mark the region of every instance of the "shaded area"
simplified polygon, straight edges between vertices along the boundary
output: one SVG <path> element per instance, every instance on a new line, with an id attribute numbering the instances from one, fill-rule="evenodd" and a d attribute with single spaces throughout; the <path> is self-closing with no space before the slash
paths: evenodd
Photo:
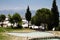
<path id="1" fill-rule="evenodd" d="M 28 39 L 31 40 L 60 40 L 60 37 L 49 37 L 45 38 L 40 38 Z"/>

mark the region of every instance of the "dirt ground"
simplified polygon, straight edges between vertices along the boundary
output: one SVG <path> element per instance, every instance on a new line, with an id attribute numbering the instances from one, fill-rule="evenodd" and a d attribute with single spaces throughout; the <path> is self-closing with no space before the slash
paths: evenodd
<path id="1" fill-rule="evenodd" d="M 57 36 L 60 37 L 60 31 L 50 31 L 48 32 L 52 33 Z"/>
<path id="2" fill-rule="evenodd" d="M 8 36 L 7 32 L 3 32 L 5 33 L 0 33 L 1 38 L 0 39 L 1 40 L 29 40 L 25 37 L 21 37 L 9 35 Z M 60 37 L 60 31 L 47 31 L 54 34 L 55 35 Z M 26 31 L 29 32 L 31 31 Z M 24 32 L 24 31 L 23 30 L 23 32 Z"/>

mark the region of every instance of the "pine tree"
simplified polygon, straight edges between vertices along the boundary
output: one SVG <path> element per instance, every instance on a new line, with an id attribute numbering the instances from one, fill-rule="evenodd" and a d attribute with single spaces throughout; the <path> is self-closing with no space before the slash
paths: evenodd
<path id="1" fill-rule="evenodd" d="M 31 13 L 29 7 L 30 6 L 28 6 L 25 16 L 25 17 L 28 22 L 28 28 L 29 26 L 29 22 L 31 19 Z"/>
<path id="2" fill-rule="evenodd" d="M 56 0 L 53 0 L 52 9 L 51 8 L 52 14 L 52 25 L 53 27 L 57 27 L 59 24 L 59 15 L 58 8 L 56 4 Z"/>

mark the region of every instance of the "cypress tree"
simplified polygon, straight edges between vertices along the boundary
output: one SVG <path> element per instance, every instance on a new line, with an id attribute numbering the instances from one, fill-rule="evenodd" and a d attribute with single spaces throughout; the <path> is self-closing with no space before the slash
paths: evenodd
<path id="1" fill-rule="evenodd" d="M 30 6 L 28 6 L 25 16 L 25 17 L 28 22 L 28 28 L 29 26 L 29 22 L 31 19 L 31 13 L 29 7 Z"/>
<path id="2" fill-rule="evenodd" d="M 56 27 L 54 28 L 58 27 L 59 23 L 59 15 L 58 8 L 56 4 L 56 0 L 53 0 L 52 9 L 51 7 L 52 15 L 52 23 L 51 23 L 53 27 L 51 28 Z"/>

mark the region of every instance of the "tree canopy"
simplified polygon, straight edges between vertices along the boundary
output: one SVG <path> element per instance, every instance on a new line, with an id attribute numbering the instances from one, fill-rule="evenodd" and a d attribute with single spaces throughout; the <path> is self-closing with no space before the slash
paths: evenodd
<path id="1" fill-rule="evenodd" d="M 22 21 L 22 19 L 20 15 L 21 14 L 16 13 L 11 16 L 10 14 L 8 15 L 9 19 L 9 22 L 14 25 L 16 22 L 17 26 L 18 24 L 19 26 Z M 13 28 L 13 27 L 12 26 L 12 28 Z"/>
<path id="2" fill-rule="evenodd" d="M 16 13 L 14 14 L 13 15 L 13 21 L 17 23 L 22 21 L 22 19 L 20 15 L 21 14 Z"/>
<path id="3" fill-rule="evenodd" d="M 31 19 L 31 13 L 29 7 L 29 5 L 26 11 L 25 17 L 28 22 L 28 28 L 29 26 L 29 22 Z"/>
<path id="4" fill-rule="evenodd" d="M 46 8 L 41 8 L 43 9 L 39 9 L 36 11 L 36 15 L 32 17 L 31 22 L 31 23 L 35 25 L 40 26 L 41 23 L 48 24 L 49 23 L 50 25 L 51 19 L 50 21 L 51 11 L 50 10 Z"/>
<path id="5" fill-rule="evenodd" d="M 56 0 L 53 0 L 52 9 L 51 7 L 52 17 L 52 26 L 54 27 L 58 27 L 59 23 L 59 15 L 58 8 L 56 4 Z"/>
<path id="6" fill-rule="evenodd" d="M 0 17 L 0 22 L 2 22 L 1 26 L 3 27 L 3 23 L 6 17 L 4 14 L 1 14 Z"/>

